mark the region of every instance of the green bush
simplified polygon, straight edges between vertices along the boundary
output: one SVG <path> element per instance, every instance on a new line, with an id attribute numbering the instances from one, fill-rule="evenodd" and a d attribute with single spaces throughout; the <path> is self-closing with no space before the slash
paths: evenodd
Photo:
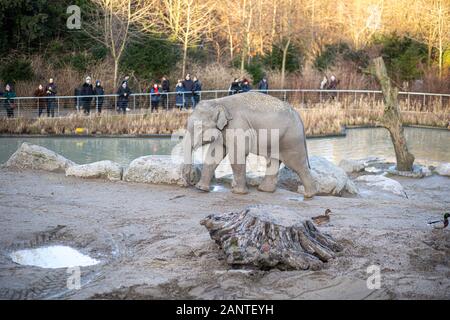
<path id="1" fill-rule="evenodd" d="M 121 61 L 121 66 L 124 71 L 133 71 L 136 76 L 147 79 L 155 79 L 167 74 L 175 67 L 177 62 L 181 59 L 180 47 L 171 42 L 161 39 L 147 38 L 143 43 L 135 43 L 128 46 Z"/>
<path id="2" fill-rule="evenodd" d="M 291 44 L 288 49 L 286 60 L 286 64 L 285 68 L 287 72 L 301 71 L 303 65 L 304 59 L 304 55 L 301 49 L 297 46 Z M 273 45 L 272 52 L 268 53 L 264 56 L 263 63 L 269 68 L 273 70 L 281 70 L 282 67 L 283 49 L 281 45 Z"/>
<path id="3" fill-rule="evenodd" d="M 30 61 L 20 58 L 14 59 L 0 63 L 1 67 L 0 68 L 0 78 L 5 82 L 14 83 L 18 81 L 25 81 L 32 80 L 34 76 Z"/>
<path id="4" fill-rule="evenodd" d="M 369 63 L 369 57 L 367 53 L 363 50 L 352 50 L 347 43 L 339 42 L 341 43 L 329 44 L 325 45 L 324 50 L 315 58 L 314 63 L 314 67 L 318 70 L 322 72 L 334 66 L 339 59 L 355 64 L 356 68 L 360 70 L 367 67 Z"/>
<path id="5" fill-rule="evenodd" d="M 381 52 L 387 67 L 390 76 L 398 81 L 413 80 L 419 78 L 422 74 L 421 65 L 426 63 L 427 55 L 427 49 L 425 45 L 406 37 L 400 37 L 394 34 L 386 36 L 383 36 L 376 39 L 374 43 L 382 45 Z"/>

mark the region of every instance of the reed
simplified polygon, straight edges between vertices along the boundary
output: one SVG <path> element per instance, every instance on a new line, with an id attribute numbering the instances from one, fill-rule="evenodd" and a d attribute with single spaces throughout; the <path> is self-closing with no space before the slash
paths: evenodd
<path id="1" fill-rule="evenodd" d="M 87 116 L 80 113 L 73 113 L 68 116 L 59 118 L 51 118 L 43 117 L 38 119 L 20 118 L 8 119 L 4 118 L 0 119 L 0 134 L 31 134 L 54 135 L 74 135 L 77 128 L 82 128 L 83 133 L 93 135 L 122 135 L 171 134 L 185 127 L 190 111 L 169 110 L 152 113 L 147 112 L 138 114 L 119 115 L 114 112 L 105 112 L 100 115 L 94 114 Z M 379 125 L 379 120 L 383 113 L 383 102 L 363 103 L 355 104 L 353 99 L 351 103 L 318 103 L 310 105 L 306 108 L 300 104 L 294 104 L 294 108 L 301 114 L 304 123 L 307 136 L 312 136 L 332 134 L 339 134 L 344 126 L 374 126 Z M 402 117 L 405 125 L 420 125 L 444 128 L 450 129 L 450 111 L 437 105 L 433 106 L 431 111 L 422 111 L 419 105 L 409 105 L 403 108 Z"/>

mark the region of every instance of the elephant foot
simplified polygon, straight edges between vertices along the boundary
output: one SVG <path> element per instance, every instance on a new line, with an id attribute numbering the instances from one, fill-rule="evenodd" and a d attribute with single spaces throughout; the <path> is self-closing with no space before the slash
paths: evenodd
<path id="1" fill-rule="evenodd" d="M 236 194 L 247 194 L 249 191 L 247 187 L 246 186 L 244 187 L 233 186 L 232 188 L 232 192 Z"/>
<path id="2" fill-rule="evenodd" d="M 198 183 L 195 186 L 195 188 L 201 191 L 205 192 L 209 192 L 210 190 L 209 186 L 207 185 L 205 185 Z"/>
<path id="3" fill-rule="evenodd" d="M 268 192 L 272 193 L 275 192 L 276 188 L 276 184 L 270 183 L 264 183 L 264 180 L 257 188 L 257 190 L 264 192 Z"/>
<path id="4" fill-rule="evenodd" d="M 303 185 L 302 185 L 298 187 L 298 193 L 302 193 L 304 195 L 304 199 L 311 199 L 317 194 L 317 190 L 310 190 L 306 191 Z"/>

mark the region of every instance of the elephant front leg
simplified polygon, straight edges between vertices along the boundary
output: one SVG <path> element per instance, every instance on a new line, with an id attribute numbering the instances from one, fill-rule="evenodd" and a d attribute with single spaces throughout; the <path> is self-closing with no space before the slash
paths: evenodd
<path id="1" fill-rule="evenodd" d="M 207 151 L 206 156 L 201 173 L 201 177 L 199 181 L 195 186 L 198 189 L 209 193 L 210 187 L 210 183 L 213 177 L 214 177 L 215 171 L 217 167 L 223 159 L 225 155 L 225 148 L 222 143 L 213 144 L 209 145 Z"/>
<path id="2" fill-rule="evenodd" d="M 249 192 L 248 189 L 246 182 L 246 164 L 231 164 L 234 179 L 233 180 L 232 188 L 232 192 L 238 194 L 246 194 Z"/>
<path id="3" fill-rule="evenodd" d="M 278 159 L 267 159 L 266 170 L 265 176 L 263 180 L 257 189 L 260 191 L 267 192 L 273 192 L 276 190 L 277 184 L 279 165 L 280 163 Z"/>
<path id="4" fill-rule="evenodd" d="M 214 175 L 214 173 L 218 165 L 219 164 L 204 164 L 201 173 L 201 178 L 197 184 L 194 186 L 198 189 L 202 191 L 209 192 L 210 188 L 210 183 Z"/>

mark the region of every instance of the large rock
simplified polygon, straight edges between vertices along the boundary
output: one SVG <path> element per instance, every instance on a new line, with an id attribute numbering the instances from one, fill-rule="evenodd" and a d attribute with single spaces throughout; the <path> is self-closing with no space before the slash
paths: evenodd
<path id="1" fill-rule="evenodd" d="M 365 175 L 358 177 L 355 181 L 359 183 L 363 183 L 367 186 L 378 191 L 390 193 L 403 197 L 407 197 L 406 193 L 403 187 L 400 183 L 395 180 L 386 177 L 381 175 Z"/>
<path id="2" fill-rule="evenodd" d="M 366 157 L 368 158 L 360 159 L 344 159 L 340 161 L 339 166 L 341 168 L 347 173 L 359 172 L 364 171 L 364 169 L 370 166 L 371 166 L 384 163 L 385 161 L 384 159 L 376 157 Z"/>
<path id="3" fill-rule="evenodd" d="M 183 177 L 182 173 L 183 165 L 183 158 L 178 156 L 156 155 L 138 157 L 137 159 L 133 160 L 125 171 L 123 176 L 123 180 L 131 182 L 135 182 L 157 184 L 174 184 L 182 186 L 187 186 L 189 183 L 194 184 L 200 179 L 200 165 L 194 165 L 191 174 L 190 181 L 186 181 Z"/>
<path id="4" fill-rule="evenodd" d="M 75 163 L 56 153 L 42 146 L 34 145 L 24 142 L 5 164 L 6 167 L 25 169 L 42 170 L 54 172 L 65 172 L 66 169 L 76 164 Z"/>
<path id="5" fill-rule="evenodd" d="M 101 161 L 82 165 L 75 165 L 67 168 L 66 172 L 66 176 L 73 176 L 83 178 L 101 178 L 113 181 L 121 180 L 122 176 L 122 169 L 121 165 L 112 161 L 108 160 Z"/>
<path id="6" fill-rule="evenodd" d="M 331 162 L 322 157 L 310 156 L 311 173 L 316 182 L 319 194 L 341 195 L 345 192 L 352 194 L 357 194 L 358 190 L 354 183 L 352 182 L 343 169 L 335 165 Z M 294 191 L 301 185 L 301 181 L 296 173 L 289 168 L 285 166 L 279 170 L 279 185 L 287 189 Z M 300 191 L 303 190 L 301 186 Z"/>
<path id="7" fill-rule="evenodd" d="M 450 163 L 443 163 L 436 167 L 435 171 L 440 175 L 446 176 L 450 176 Z"/>

